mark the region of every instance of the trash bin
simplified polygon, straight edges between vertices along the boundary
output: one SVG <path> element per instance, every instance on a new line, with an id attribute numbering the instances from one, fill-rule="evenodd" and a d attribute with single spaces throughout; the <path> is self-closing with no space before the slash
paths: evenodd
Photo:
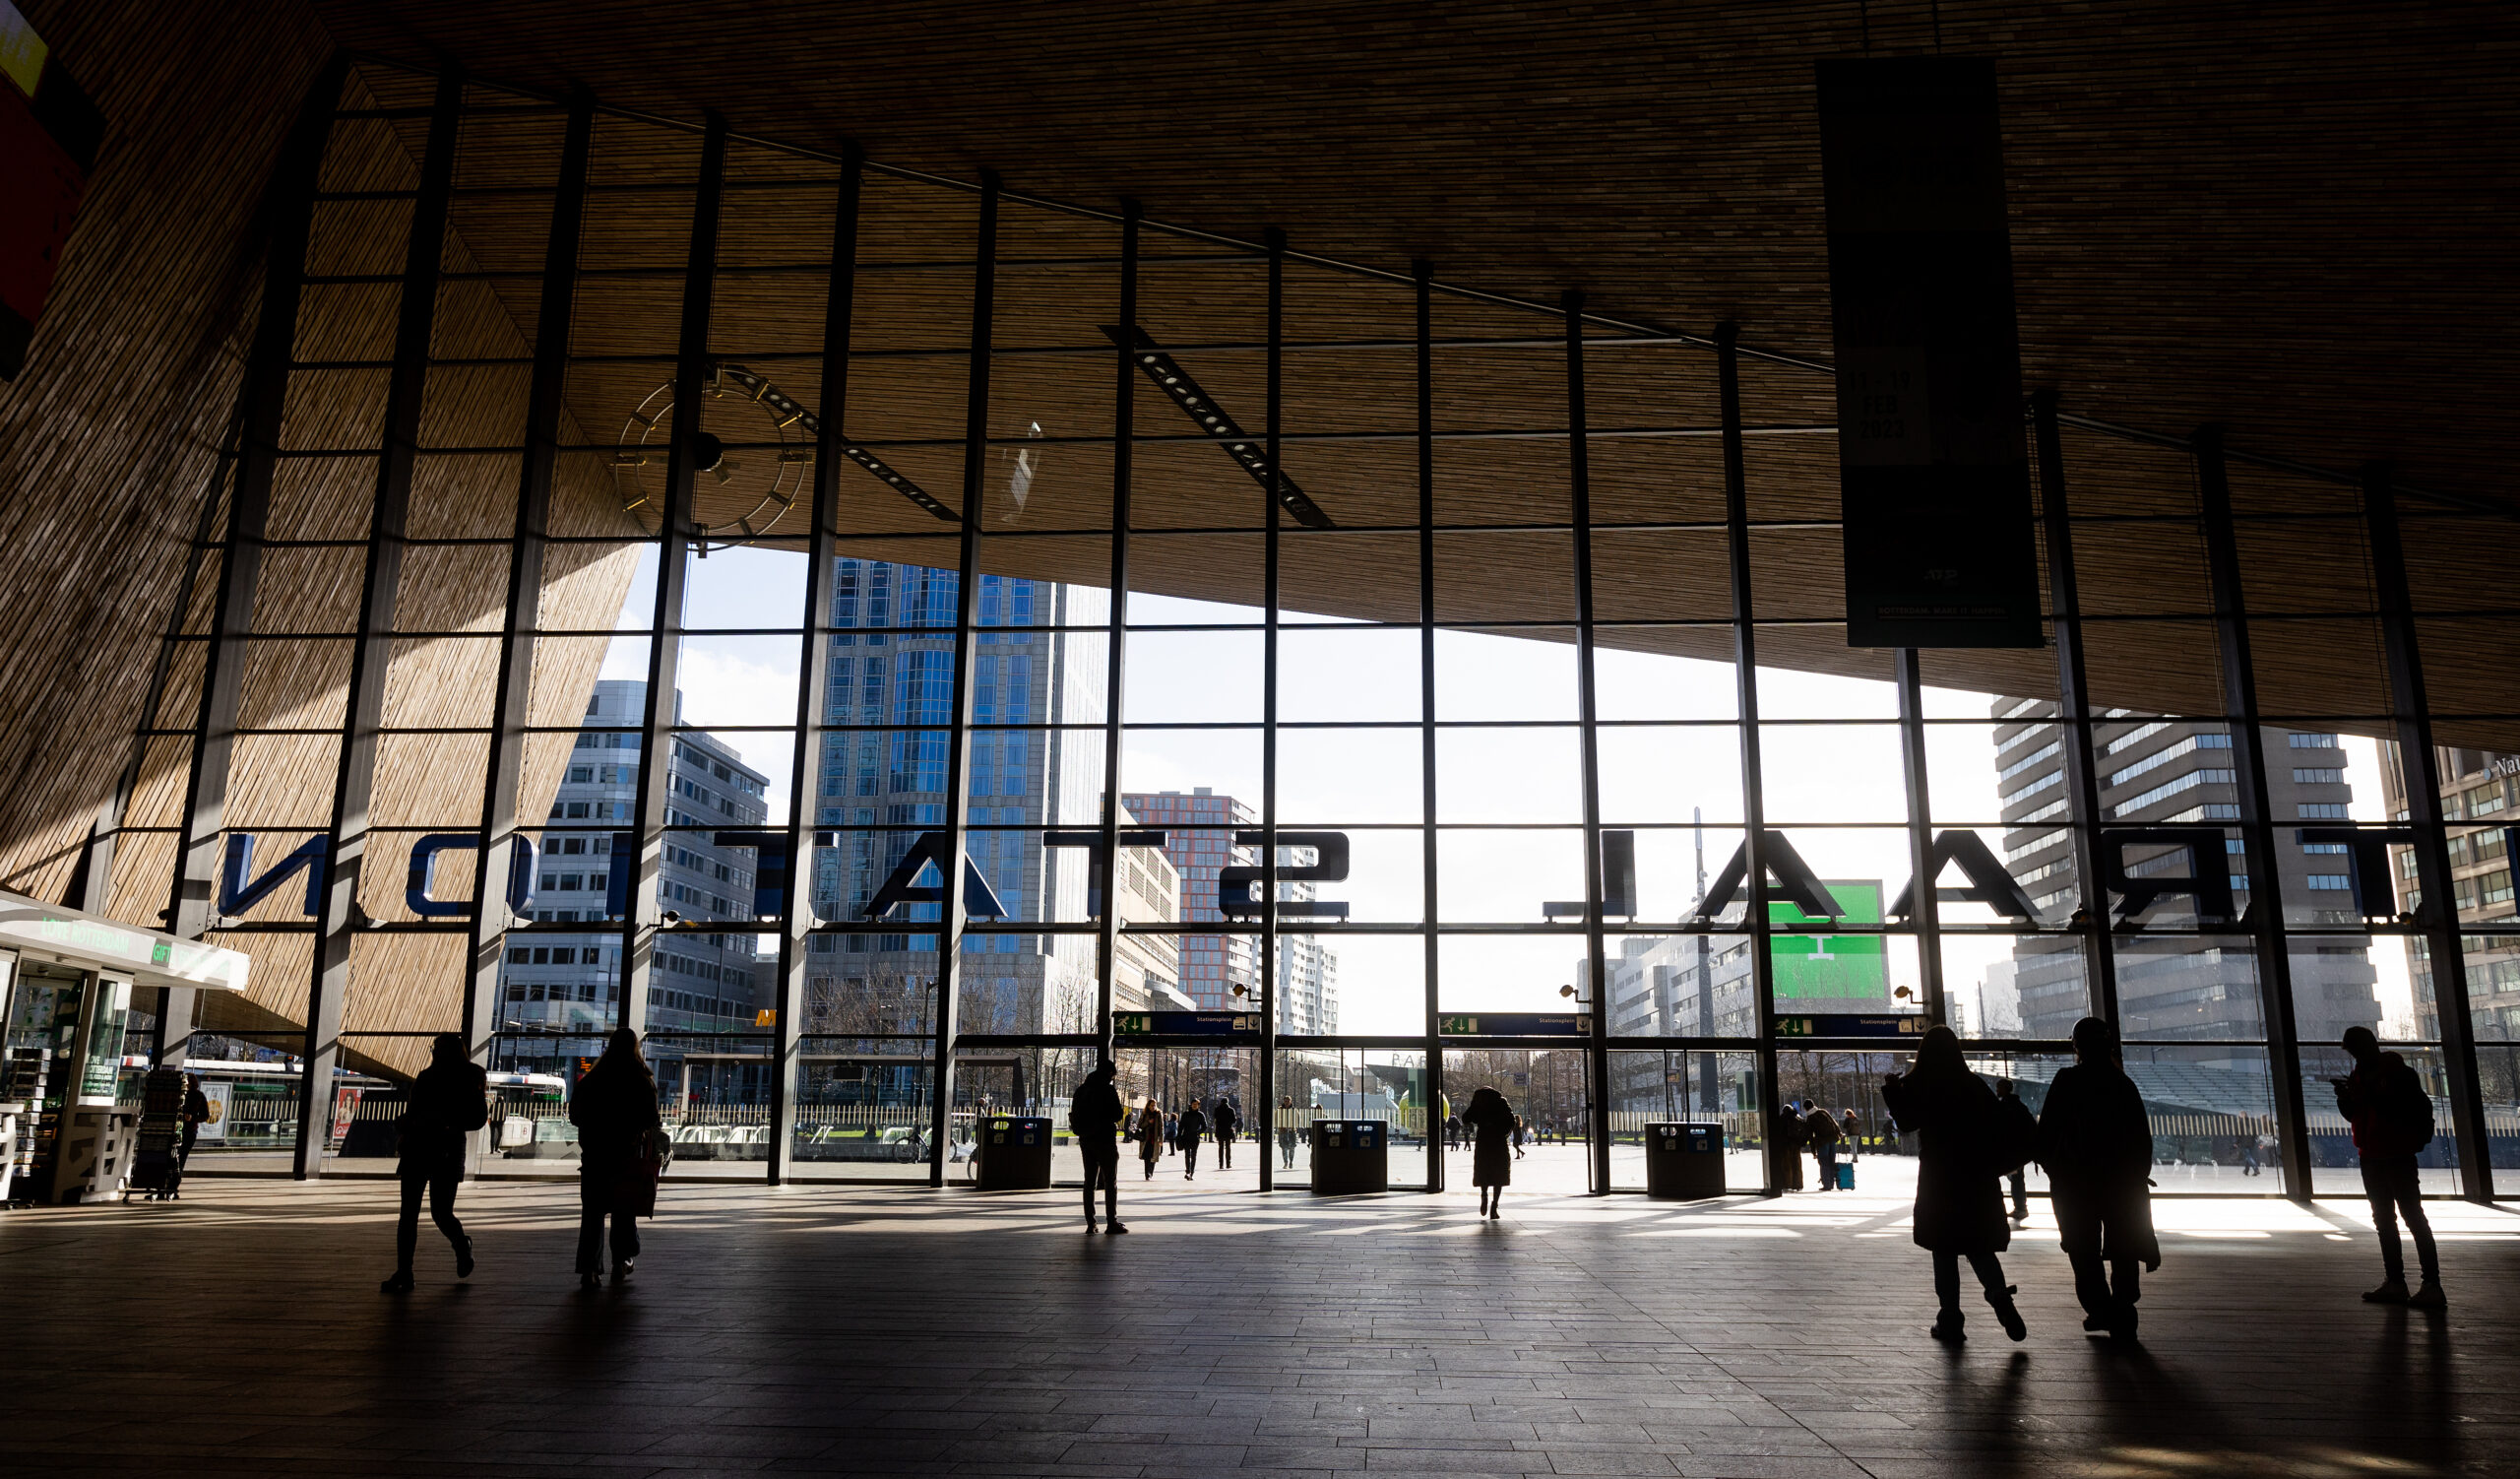
<path id="1" fill-rule="evenodd" d="M 1048 1189 L 1051 1184 L 1051 1122 L 1048 1118 L 992 1116 L 983 1121 L 980 1129 L 976 1186 L 981 1190 L 1024 1190 Z"/>
<path id="2" fill-rule="evenodd" d="M 1388 1191 L 1388 1124 L 1377 1120 L 1316 1120 L 1312 1122 L 1312 1193 L 1317 1194 L 1352 1194 Z"/>
<path id="3" fill-rule="evenodd" d="M 1645 1125 L 1647 1189 L 1650 1198 L 1688 1199 L 1723 1195 L 1726 1190 L 1724 1126 L 1719 1123 L 1658 1122 Z"/>

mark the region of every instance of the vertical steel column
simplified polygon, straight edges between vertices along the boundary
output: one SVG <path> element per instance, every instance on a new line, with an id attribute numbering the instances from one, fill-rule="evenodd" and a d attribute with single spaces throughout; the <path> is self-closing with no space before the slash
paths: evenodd
<path id="1" fill-rule="evenodd" d="M 2363 468 L 2362 482 L 2371 559 L 2377 588 L 2410 826 L 2415 830 L 2421 902 L 2415 912 L 2428 956 L 2463 1192 L 2469 1201 L 2489 1202 L 2493 1196 L 2493 1181 L 2466 983 L 2459 915 L 2440 798 L 2440 777 L 2391 470 L 2385 463 Z"/>
<path id="2" fill-rule="evenodd" d="M 1417 384 L 1418 510 L 1418 520 L 1420 642 L 1423 1001 L 1427 1061 L 1425 1110 L 1427 1116 L 1428 1192 L 1445 1190 L 1446 1171 L 1441 1123 L 1444 1107 L 1438 919 L 1437 749 L 1435 725 L 1435 574 L 1431 307 L 1431 264 L 1422 259 L 1412 264 L 1417 289 Z"/>
<path id="3" fill-rule="evenodd" d="M 1264 1105 L 1274 1106 L 1276 1079 L 1279 868 L 1277 831 L 1280 608 L 1280 521 L 1283 353 L 1284 232 L 1272 226 L 1265 234 L 1267 262 L 1265 439 L 1270 481 L 1264 494 L 1264 550 L 1262 849 L 1261 947 L 1256 991 L 1261 1018 L 1260 1096 Z M 1274 1160 L 1265 1152 L 1260 1156 L 1259 1183 L 1262 1192 L 1274 1190 Z"/>
<path id="4" fill-rule="evenodd" d="M 959 949 L 967 922 L 968 898 L 963 887 L 967 854 L 969 750 L 974 695 L 973 670 L 977 657 L 976 621 L 980 538 L 983 519 L 990 385 L 995 259 L 1001 183 L 995 171 L 983 170 L 971 328 L 956 615 L 956 659 L 951 677 L 952 728 L 947 751 L 945 830 L 946 846 L 938 865 L 942 897 L 938 924 L 932 1125 L 929 1176 L 931 1189 L 944 1186 L 954 1079 L 953 1055 L 959 1012 Z M 1106 895 L 1115 880 L 1106 874 Z"/>
<path id="5" fill-rule="evenodd" d="M 182 577 L 141 702 L 130 753 L 109 800 L 101 806 L 66 900 L 72 907 L 98 914 L 109 912 L 119 835 L 145 766 L 152 741 L 147 732 L 159 727 L 173 655 L 197 590 L 204 556 L 216 531 L 224 493 L 237 464 L 242 427 L 242 398 L 221 445 L 203 495 Z M 198 993 L 192 988 L 158 988 L 156 1020 L 146 1039 L 152 1066 L 178 1066 L 186 1060 L 191 1026 L 197 1011 Z M 158 922 L 171 927 L 171 908 Z M 170 1023 L 181 1023 L 170 1035 Z"/>
<path id="6" fill-rule="evenodd" d="M 1576 613 L 1579 744 L 1586 880 L 1585 911 L 1591 1015 L 1586 1054 L 1590 1090 L 1585 1115 L 1590 1152 L 1590 1189 L 1596 1194 L 1607 1193 L 1610 1176 L 1607 973 L 1601 820 L 1597 681 L 1594 644 L 1595 607 L 1591 561 L 1591 513 L 1583 350 L 1582 293 L 1571 289 L 1560 296 L 1565 338 L 1567 419 Z"/>
<path id="7" fill-rule="evenodd" d="M 2304 1204 L 2311 1198 L 2310 1157 L 2298 1052 L 2299 1043 L 2279 862 L 2245 604 L 2220 426 L 2199 426 L 2191 441 L 2205 533 L 2227 713 L 2235 727 L 2233 751 L 2243 817 L 2242 828 L 2251 904 L 2243 923 L 2254 935 L 2264 1022 L 2270 1042 L 2270 1059 L 2286 1195 Z M 2217 865 L 2215 860 L 2196 859 L 2199 870 Z"/>
<path id="8" fill-rule="evenodd" d="M 271 494 L 277 467 L 317 183 L 347 63 L 338 54 L 319 74 L 282 150 L 270 193 L 272 234 L 266 260 L 260 316 L 240 395 L 238 456 L 188 774 L 178 868 L 165 917 L 170 932 L 186 939 L 201 938 L 216 920 L 224 821 L 247 644 L 258 601 Z M 188 1003 L 161 1002 L 160 1061 L 182 1061 L 193 1013 Z M 167 1043 L 164 1024 L 181 1017 L 186 1033 Z"/>
<path id="9" fill-rule="evenodd" d="M 352 973 L 353 940 L 368 922 L 359 897 L 399 594 L 411 486 L 434 324 L 464 86 L 461 74 L 450 70 L 439 79 L 409 236 L 367 549 L 357 635 L 352 651 L 328 850 L 321 866 L 322 911 L 306 1014 L 293 1173 L 299 1181 L 319 1176 L 329 1134 L 341 1022 Z"/>
<path id="10" fill-rule="evenodd" d="M 501 968 L 509 920 L 513 840 L 536 818 L 521 814 L 521 790 L 529 739 L 533 673 L 547 549 L 546 541 L 562 423 L 594 107 L 591 97 L 579 96 L 570 109 L 546 244 L 510 568 L 498 685 L 493 699 L 491 756 L 484 788 L 482 844 L 476 868 L 463 1029 L 472 1060 L 488 1066 L 502 1026 Z"/>
<path id="11" fill-rule="evenodd" d="M 804 1030 L 803 1016 L 816 920 L 811 904 L 814 780 L 819 770 L 817 725 L 824 724 L 834 636 L 830 631 L 836 576 L 836 543 L 853 308 L 854 268 L 863 156 L 854 144 L 845 147 L 836 204 L 822 353 L 822 398 L 815 452 L 797 702 L 796 743 L 791 774 L 791 816 L 787 828 L 788 880 L 782 895 L 777 999 L 774 1009 L 771 1118 L 766 1178 L 773 1186 L 786 1182 L 792 1148 Z"/>
<path id="12" fill-rule="evenodd" d="M 1120 345 L 1115 358 L 1116 380 L 1113 407 L 1113 471 L 1109 595 L 1109 629 L 1105 676 L 1102 824 L 1098 850 L 1103 881 L 1102 912 L 1097 937 L 1097 1061 L 1114 1061 L 1113 1007 L 1121 873 L 1117 842 L 1121 816 L 1122 702 L 1126 666 L 1126 611 L 1134 439 L 1133 399 L 1139 371 L 1134 361 L 1137 325 L 1137 300 L 1141 207 L 1135 199 L 1122 201 L 1122 253 L 1119 297 Z"/>
<path id="13" fill-rule="evenodd" d="M 1767 868 L 1764 856 L 1764 801 L 1756 676 L 1756 649 L 1746 495 L 1746 477 L 1739 385 L 1736 324 L 1726 320 L 1715 331 L 1732 592 L 1744 810 L 1744 927 L 1751 938 L 1763 1140 L 1768 1191 L 1782 1190 L 1797 1172 L 1798 1149 L 1782 1145 L 1775 1131 L 1781 1099 L 1774 1006 L 1775 980 L 1767 900 Z"/>
<path id="14" fill-rule="evenodd" d="M 2099 797 L 2069 505 L 2065 493 L 2056 391 L 2043 388 L 2033 393 L 2032 404 L 2044 534 L 2059 675 L 2059 720 L 2074 825 L 2071 829 L 2078 887 L 2086 922 L 2082 935 L 2090 1009 L 2115 1026 L 2119 1020 L 2113 942 L 2110 928 L 2110 900 L 2100 882 L 2098 832 L 2104 817 Z"/>
<path id="15" fill-rule="evenodd" d="M 1923 1012 L 1931 1025 L 1947 1025 L 1948 1019 L 1940 948 L 1941 939 L 1938 912 L 1937 869 L 1931 865 L 1933 828 L 1930 807 L 1925 733 L 1922 721 L 1919 654 L 1916 648 L 1900 648 L 1895 655 L 1902 755 L 1912 859 L 1912 918 L 1919 944 Z"/>
<path id="16" fill-rule="evenodd" d="M 649 629 L 651 648 L 642 721 L 642 751 L 635 796 L 637 851 L 622 933 L 615 1025 L 644 1035 L 657 931 L 662 923 L 659 890 L 665 848 L 665 816 L 672 792 L 673 727 L 680 720 L 677 687 L 689 549 L 694 536 L 695 470 L 690 447 L 703 427 L 726 141 L 726 121 L 713 111 L 706 116 L 701 169 L 691 225 L 679 324 L 671 429 L 658 542 L 656 601 Z M 619 870 L 626 862 L 616 854 L 610 866 Z"/>

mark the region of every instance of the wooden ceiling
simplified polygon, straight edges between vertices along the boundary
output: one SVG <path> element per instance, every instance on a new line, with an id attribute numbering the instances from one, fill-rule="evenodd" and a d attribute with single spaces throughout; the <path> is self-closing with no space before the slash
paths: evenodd
<path id="1" fill-rule="evenodd" d="M 2340 468 L 2392 457 L 2413 481 L 2487 496 L 2506 493 L 2512 452 L 2502 336 L 2520 310 L 2520 255 L 2509 251 L 2520 103 L 2510 86 L 2520 16 L 2509 5 L 2135 0 L 2115 5 L 1874 3 L 1543 7 L 1501 3 L 1404 8 L 1308 0 L 1224 13 L 1125 0 L 954 8 L 882 0 L 821 9 L 698 0 L 316 0 L 341 43 L 543 89 L 584 85 L 607 102 L 688 120 L 717 108 L 741 132 L 825 149 L 855 138 L 878 160 L 966 179 L 994 166 L 1015 189 L 1095 205 L 1135 194 L 1155 219 L 1249 238 L 1276 225 L 1300 248 L 1396 271 L 1422 255 L 1449 281 L 1544 299 L 1576 286 L 1602 310 L 1695 331 L 1732 316 L 1751 343 L 1823 356 L 1829 341 L 1810 60 L 1859 50 L 1916 51 L 1941 47 L 1999 59 L 2027 374 L 2083 412 L 2169 432 L 2224 420 L 2235 443 Z"/>

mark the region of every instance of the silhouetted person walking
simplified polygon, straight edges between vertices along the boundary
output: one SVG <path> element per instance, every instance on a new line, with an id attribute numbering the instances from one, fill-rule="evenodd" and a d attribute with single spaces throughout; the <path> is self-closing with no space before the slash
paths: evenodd
<path id="1" fill-rule="evenodd" d="M 1798 1191 L 1805 1189 L 1800 1155 L 1807 1142 L 1807 1125 L 1795 1101 L 1789 1099 L 1784 1102 L 1773 1123 L 1778 1142 L 1789 1153 L 1787 1158 L 1789 1167 L 1786 1190 Z"/>
<path id="2" fill-rule="evenodd" d="M 1166 1117 L 1154 1099 L 1150 1097 L 1136 1119 L 1135 1131 L 1144 1170 L 1144 1179 L 1151 1180 L 1156 1164 L 1167 1146 L 1169 1131 Z"/>
<path id="3" fill-rule="evenodd" d="M 1218 1166 L 1222 1169 L 1230 1169 L 1232 1145 L 1239 1128 L 1239 1118 L 1229 1098 L 1220 1096 L 1214 1107 L 1211 1119 L 1218 1147 Z"/>
<path id="4" fill-rule="evenodd" d="M 1445 1127 L 1448 1149 L 1457 1149 L 1461 1147 L 1464 1130 L 1462 1119 L 1458 1114 L 1449 1114 L 1446 1119 Z"/>
<path id="5" fill-rule="evenodd" d="M 413 1080 L 408 1105 L 399 1122 L 401 1201 L 397 1225 L 397 1269 L 379 1285 L 382 1292 L 408 1292 L 412 1288 L 418 1212 L 423 1191 L 427 1193 L 431 1219 L 455 1250 L 457 1277 L 469 1277 L 474 1266 L 472 1242 L 454 1213 L 454 1200 L 465 1170 L 466 1135 L 487 1124 L 486 1070 L 468 1059 L 461 1035 L 446 1032 L 433 1039 L 431 1062 Z"/>
<path id="6" fill-rule="evenodd" d="M 615 1283 L 628 1279 L 641 1248 L 635 1217 L 653 1212 L 653 1185 L 648 1168 L 662 1129 L 656 1081 L 643 1058 L 637 1033 L 623 1027 L 611 1033 L 604 1052 L 577 1086 L 570 1105 L 570 1120 L 578 1127 L 581 1158 L 581 1224 L 575 1263 L 584 1289 L 598 1286 L 606 1219 L 610 1217 L 609 1245 Z"/>
<path id="7" fill-rule="evenodd" d="M 1185 1180 L 1195 1179 L 1196 1164 L 1200 1142 L 1207 1129 L 1207 1118 L 1194 1098 L 1182 1111 L 1176 1124 L 1176 1148 L 1185 1160 Z"/>
<path id="8" fill-rule="evenodd" d="M 1282 1168 L 1293 1169 L 1297 1134 L 1293 1121 L 1292 1096 L 1282 1096 L 1279 1105 L 1281 1123 L 1277 1129 L 1277 1136 L 1282 1155 Z"/>
<path id="9" fill-rule="evenodd" d="M 2127 1341 L 2136 1338 L 2141 1271 L 2159 1270 L 2161 1252 L 2149 1209 L 2149 1172 L 2153 1159 L 2153 1138 L 2141 1095 L 2120 1064 L 2116 1032 L 2105 1019 L 2086 1016 L 2072 1030 L 2077 1062 L 2058 1071 L 2047 1093 L 2040 1123 L 2038 1159 L 2046 1168 L 2061 1244 L 2073 1267 L 2077 1294 L 2086 1313 L 2084 1328 Z"/>
<path id="10" fill-rule="evenodd" d="M 2010 1232 L 1993 1167 L 2000 1110 L 1992 1090 L 1967 1066 L 1957 1038 L 1947 1027 L 1935 1026 L 1923 1035 L 1911 1072 L 1885 1078 L 1881 1095 L 1899 1130 L 1919 1135 L 1919 1166 L 1913 1240 L 1931 1253 L 1939 1314 L 1930 1333 L 1936 1339 L 1956 1344 L 1966 1339 L 1959 1302 L 1958 1262 L 1965 1256 L 2008 1336 L 2019 1342 L 2027 1333 L 1996 1254 L 2008 1247 Z"/>
<path id="11" fill-rule="evenodd" d="M 2016 1227 L 2025 1225 L 2028 1218 L 2026 1165 L 2012 1171 L 2006 1180 L 2010 1198 L 2010 1219 Z M 2013 1079 L 2007 1076 L 1998 1078 L 1995 1087 L 1999 1102 L 2008 1102 L 2016 1099 L 2016 1089 Z"/>
<path id="12" fill-rule="evenodd" d="M 1841 1128 L 1829 1112 L 1804 1101 L 1806 1134 L 1813 1152 L 1820 1191 L 1829 1191 L 1837 1189 L 1836 1157 L 1842 1136 Z"/>
<path id="13" fill-rule="evenodd" d="M 1116 1062 L 1106 1058 L 1088 1075 L 1073 1096 L 1069 1120 L 1084 1162 L 1083 1202 L 1087 1233 L 1096 1233 L 1095 1195 L 1098 1186 L 1103 1193 L 1109 1233 L 1118 1234 L 1129 1231 L 1118 1217 L 1116 1180 L 1118 1153 L 1116 1134 L 1127 1113 L 1115 1089 Z"/>
<path id="14" fill-rule="evenodd" d="M 2338 1109 L 2350 1123 L 2383 1258 L 2385 1282 L 2362 1297 L 2368 1303 L 2403 1303 L 2426 1310 L 2445 1309 L 2435 1243 L 2422 1204 L 2417 1156 L 2434 1136 L 2432 1104 L 2414 1069 L 2398 1054 L 2382 1051 L 2372 1030 L 2359 1025 L 2345 1030 L 2341 1043 L 2357 1064 L 2349 1077 L 2333 1081 Z M 2411 1297 L 2406 1285 L 2403 1253 L 2396 1222 L 2402 1215 L 2415 1242 L 2423 1283 Z"/>
<path id="15" fill-rule="evenodd" d="M 1473 1184 L 1480 1190 L 1480 1214 L 1492 1220 L 1501 1217 L 1501 1190 L 1510 1184 L 1513 1153 L 1511 1141 L 1519 1123 L 1506 1099 L 1492 1087 L 1482 1086 L 1475 1092 L 1461 1116 L 1464 1127 L 1474 1138 Z"/>

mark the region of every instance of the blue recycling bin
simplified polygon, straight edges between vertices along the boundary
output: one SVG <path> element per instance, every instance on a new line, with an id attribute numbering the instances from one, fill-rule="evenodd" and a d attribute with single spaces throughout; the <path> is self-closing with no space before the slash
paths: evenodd
<path id="1" fill-rule="evenodd" d="M 1726 1192 L 1725 1130 L 1721 1123 L 1654 1122 L 1644 1125 L 1648 1197 L 1668 1199 L 1692 1199 L 1719 1196 Z"/>
<path id="2" fill-rule="evenodd" d="M 976 1185 L 980 1190 L 1045 1190 L 1051 1186 L 1051 1122 L 1048 1118 L 991 1115 L 980 1121 Z"/>
<path id="3" fill-rule="evenodd" d="M 1388 1191 L 1389 1125 L 1380 1120 L 1315 1120 L 1312 1124 L 1312 1193 L 1317 1194 L 1354 1194 Z"/>

